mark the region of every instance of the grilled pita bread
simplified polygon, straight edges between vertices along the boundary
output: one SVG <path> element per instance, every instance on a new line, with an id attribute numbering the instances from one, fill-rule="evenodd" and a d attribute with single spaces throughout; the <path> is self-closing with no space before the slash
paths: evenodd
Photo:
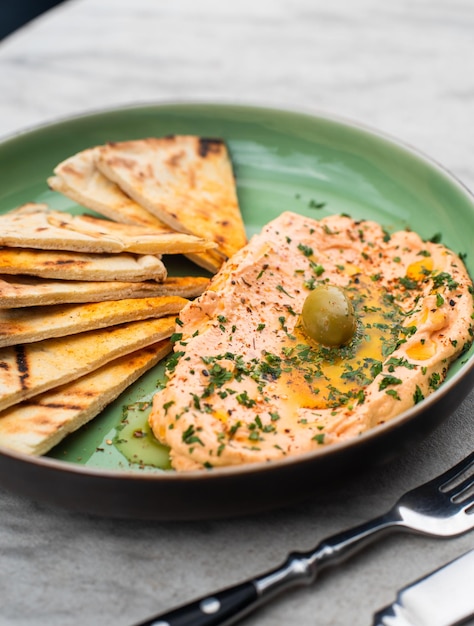
<path id="1" fill-rule="evenodd" d="M 199 295 L 209 286 L 209 279 L 202 277 L 169 277 L 162 283 L 151 281 L 146 282 L 96 281 L 81 281 L 51 280 L 18 276 L 13 277 L 2 275 L 0 279 L 0 307 L 13 308 L 68 303 L 78 303 L 158 296 L 175 295 L 190 299 Z"/>
<path id="2" fill-rule="evenodd" d="M 100 147 L 85 150 L 76 154 L 59 164 L 54 170 L 56 175 L 48 178 L 48 183 L 51 189 L 61 193 L 74 201 L 107 217 L 117 222 L 125 224 L 137 224 L 154 229 L 174 231 L 157 217 L 124 193 L 118 185 L 110 180 L 100 172 L 95 163 Z M 200 252 L 185 254 L 191 261 L 213 273 L 217 272 L 223 261 L 222 256 L 214 252 Z"/>
<path id="3" fill-rule="evenodd" d="M 124 193 L 118 185 L 107 178 L 98 170 L 95 164 L 95 159 L 98 149 L 90 148 L 76 154 L 59 164 L 54 170 L 55 176 L 48 178 L 50 188 L 63 194 L 75 202 L 117 222 L 127 224 L 138 224 L 152 229 L 170 233 L 174 231 L 155 216 Z"/>
<path id="4" fill-rule="evenodd" d="M 107 254 L 99 254 L 62 251 L 38 250 L 23 248 L 7 248 L 0 248 L 0 274 L 21 275 L 29 275 L 48 278 L 71 280 L 98 281 L 110 281 L 115 280 L 129 282 L 140 282 L 146 280 L 154 280 L 160 282 L 166 279 L 167 271 L 161 259 L 154 255 L 134 255 L 129 253 Z"/>
<path id="5" fill-rule="evenodd" d="M 15 309 L 0 309 L 0 347 L 36 342 L 55 337 L 60 337 L 129 322 L 152 318 L 157 318 L 178 313 L 189 300 L 177 296 L 126 299 L 85 304 L 55 305 L 40 307 L 31 307 Z"/>
<path id="6" fill-rule="evenodd" d="M 214 241 L 217 245 L 217 250 L 223 258 L 228 258 L 246 243 L 245 230 L 238 203 L 233 172 L 226 146 L 222 140 L 206 139 L 193 136 L 171 136 L 162 138 L 153 138 L 109 144 L 99 147 L 96 154 L 96 165 L 108 179 L 118 184 L 126 194 L 172 228 L 176 230 Z"/>
<path id="7" fill-rule="evenodd" d="M 126 356 L 117 359 L 95 371 L 77 380 L 45 393 L 0 413 L 0 444 L 16 451 L 31 455 L 41 455 L 46 453 L 64 438 L 94 418 L 124 390 L 169 353 L 172 345 L 169 340 L 164 340 Z"/>
<path id="8" fill-rule="evenodd" d="M 209 252 L 195 253 L 190 253 L 186 254 L 186 257 L 197 265 L 209 271 L 214 274 L 218 272 L 221 267 L 223 263 L 223 258 L 214 251 L 207 251 Z"/>
<path id="9" fill-rule="evenodd" d="M 5 409 L 19 402 L 76 379 L 121 356 L 170 337 L 175 327 L 175 315 L 155 319 L 133 322 L 99 330 L 94 330 L 62 338 L 50 339 L 30 344 L 7 347 L 0 350 L 0 411 Z"/>
<path id="10" fill-rule="evenodd" d="M 0 216 L 0 245 L 16 247 L 52 250 L 65 250 L 98 253 L 110 253 L 131 252 L 139 254 L 172 254 L 188 252 L 200 252 L 215 247 L 215 243 L 181 233 L 155 232 L 146 227 L 137 225 L 125 225 L 86 215 L 73 216 L 67 213 L 51 210 L 44 204 L 29 203 Z"/>

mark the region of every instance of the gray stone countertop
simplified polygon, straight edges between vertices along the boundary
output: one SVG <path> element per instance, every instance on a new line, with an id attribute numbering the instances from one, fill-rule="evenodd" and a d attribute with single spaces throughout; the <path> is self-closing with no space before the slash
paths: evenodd
<path id="1" fill-rule="evenodd" d="M 472 120 L 474 109 L 474 5 L 468 0 L 403 0 L 391 3 L 374 0 L 273 0 L 226 2 L 215 0 L 69 0 L 0 42 L 0 137 L 69 115 L 134 103 L 186 101 L 208 101 L 259 104 L 334 114 L 373 127 L 414 146 L 444 165 L 467 186 L 474 189 L 474 136 Z M 289 551 L 307 549 L 329 534 L 365 520 L 385 510 L 404 491 L 454 463 L 474 448 L 473 392 L 449 418 L 423 442 L 381 468 L 350 476 L 342 486 L 281 510 L 237 519 L 174 523 L 112 520 L 59 510 L 0 489 L 1 625 L 22 626 L 129 626 L 155 612 L 252 576 L 281 562 Z M 446 542 L 402 534 L 384 539 L 343 566 L 322 576 L 315 586 L 288 593 L 246 620 L 249 626 L 301 625 L 338 626 L 368 626 L 375 611 L 393 600 L 397 589 L 474 546 L 472 533 Z"/>

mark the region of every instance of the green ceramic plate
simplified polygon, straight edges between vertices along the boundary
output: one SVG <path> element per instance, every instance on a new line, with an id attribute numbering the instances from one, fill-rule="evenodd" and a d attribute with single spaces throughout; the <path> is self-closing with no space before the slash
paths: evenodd
<path id="1" fill-rule="evenodd" d="M 440 233 L 443 243 L 457 252 L 465 253 L 471 248 L 474 234 L 474 200 L 467 190 L 446 171 L 412 149 L 365 128 L 335 119 L 254 107 L 194 104 L 172 104 L 124 108 L 75 117 L 17 135 L 0 143 L 0 170 L 3 182 L 0 191 L 0 213 L 29 201 L 46 202 L 50 207 L 73 212 L 82 210 L 70 200 L 48 189 L 46 180 L 57 163 L 81 149 L 106 142 L 172 134 L 191 134 L 225 138 L 231 152 L 243 216 L 250 236 L 285 209 L 317 218 L 342 211 L 356 218 L 375 219 L 389 231 L 410 228 L 426 239 Z M 226 515 L 279 505 L 292 498 L 268 487 L 277 475 L 289 482 L 291 495 L 300 498 L 327 480 L 324 475 L 335 467 L 358 466 L 371 449 L 379 449 L 368 457 L 375 462 L 400 451 L 407 430 L 415 437 L 430 431 L 436 422 L 426 416 L 436 402 L 438 419 L 453 409 L 452 389 L 458 403 L 470 387 L 473 368 L 472 351 L 452 367 L 447 384 L 423 403 L 387 425 L 357 440 L 319 453 L 268 465 L 225 469 L 179 476 L 167 469 L 167 452 L 148 438 L 134 439 L 132 429 L 144 427 L 147 415 L 142 403 L 150 399 L 163 375 L 162 365 L 149 372 L 87 426 L 65 440 L 44 459 L 31 459 L 2 449 L 0 464 L 21 473 L 14 479 L 11 471 L 1 471 L 4 486 L 65 506 L 102 514 L 170 519 Z M 185 261 L 166 260 L 171 274 L 201 273 Z M 122 429 L 123 407 L 129 407 L 130 430 Z M 83 493 L 74 499 L 69 492 L 77 480 Z M 474 258 L 468 254 L 466 263 L 474 276 Z M 200 492 L 211 494 L 214 488 L 220 504 Z M 185 503 L 180 497 L 190 488 L 192 495 Z M 314 476 L 300 479 L 310 465 Z M 129 493 L 127 503 L 120 499 L 117 493 Z M 33 477 L 35 489 L 25 483 Z M 295 490 L 293 480 L 300 482 Z"/>

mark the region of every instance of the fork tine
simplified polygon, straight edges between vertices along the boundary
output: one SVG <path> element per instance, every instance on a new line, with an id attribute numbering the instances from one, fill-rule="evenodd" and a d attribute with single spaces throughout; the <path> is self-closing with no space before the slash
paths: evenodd
<path id="1" fill-rule="evenodd" d="M 438 484 L 438 488 L 442 491 L 447 491 L 460 476 L 470 470 L 474 463 L 474 451 L 472 453 L 444 473 L 429 482 L 432 485 Z"/>
<path id="2" fill-rule="evenodd" d="M 458 503 L 462 502 L 466 500 L 470 497 L 474 503 L 474 492 L 472 488 L 474 485 L 474 476 L 470 476 L 461 482 L 456 485 L 452 492 L 450 496 L 451 501 Z M 444 492 L 447 493 L 447 491 Z"/>

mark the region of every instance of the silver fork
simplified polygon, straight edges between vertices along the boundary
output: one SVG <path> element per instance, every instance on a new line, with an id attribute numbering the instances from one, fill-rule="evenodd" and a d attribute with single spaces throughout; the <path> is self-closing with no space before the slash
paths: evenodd
<path id="1" fill-rule="evenodd" d="M 323 540 L 313 551 L 291 553 L 281 566 L 242 583 L 228 588 L 142 622 L 135 626 L 218 626 L 234 624 L 244 616 L 279 593 L 291 587 L 304 584 L 308 585 L 314 582 L 319 571 L 330 565 L 338 565 L 379 536 L 393 530 L 405 530 L 438 537 L 451 537 L 474 528 L 474 452 L 465 459 L 443 474 L 403 495 L 388 512 L 367 522 Z"/>

